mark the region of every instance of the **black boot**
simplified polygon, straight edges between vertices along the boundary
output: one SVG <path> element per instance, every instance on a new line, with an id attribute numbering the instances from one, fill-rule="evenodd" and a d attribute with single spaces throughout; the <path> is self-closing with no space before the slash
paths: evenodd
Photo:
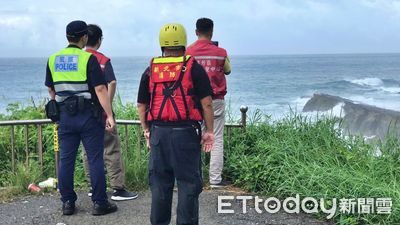
<path id="1" fill-rule="evenodd" d="M 74 214 L 75 210 L 75 202 L 69 201 L 65 201 L 67 202 L 63 203 L 62 209 L 63 213 L 63 215 L 70 215 Z"/>
<path id="2" fill-rule="evenodd" d="M 92 215 L 98 216 L 99 215 L 103 215 L 111 213 L 117 211 L 117 209 L 118 209 L 116 205 L 107 201 L 106 203 L 102 204 L 94 203 Z"/>

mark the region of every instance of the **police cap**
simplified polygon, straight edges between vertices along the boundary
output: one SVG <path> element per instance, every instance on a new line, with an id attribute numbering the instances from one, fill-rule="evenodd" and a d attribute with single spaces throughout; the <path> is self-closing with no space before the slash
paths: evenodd
<path id="1" fill-rule="evenodd" d="M 83 21 L 77 20 L 69 23 L 66 28 L 66 33 L 67 37 L 74 37 L 78 38 L 83 36 L 87 34 L 87 24 Z"/>

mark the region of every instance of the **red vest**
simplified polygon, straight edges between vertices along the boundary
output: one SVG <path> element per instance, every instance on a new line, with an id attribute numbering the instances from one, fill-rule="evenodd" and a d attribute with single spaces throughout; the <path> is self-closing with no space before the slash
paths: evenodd
<path id="1" fill-rule="evenodd" d="M 186 54 L 194 56 L 196 60 L 206 71 L 209 77 L 213 91 L 213 98 L 223 99 L 227 92 L 227 85 L 225 76 L 224 71 L 224 65 L 227 54 L 226 50 L 215 45 L 211 41 L 205 40 L 198 40 L 186 49 Z"/>
<path id="2" fill-rule="evenodd" d="M 153 58 L 151 63 L 150 70 L 149 88 L 151 96 L 149 111 L 147 115 L 148 121 L 155 121 L 153 120 L 169 122 L 193 120 L 194 121 L 199 121 L 203 119 L 200 111 L 196 106 L 196 98 L 195 100 L 191 71 L 194 60 L 191 56 L 187 57 L 184 56 L 180 57 L 163 57 Z M 186 58 L 186 62 L 184 62 L 184 58 Z"/>
<path id="3" fill-rule="evenodd" d="M 91 53 L 96 57 L 102 71 L 104 74 L 106 63 L 111 60 L 103 54 L 93 49 L 86 49 L 87 52 Z M 107 116 L 105 112 L 103 112 L 103 117 L 104 121 L 106 120 Z"/>
<path id="4" fill-rule="evenodd" d="M 107 62 L 111 60 L 103 54 L 95 50 L 91 49 L 86 49 L 86 51 L 92 53 L 97 59 L 100 65 L 102 71 L 104 72 L 105 68 Z"/>

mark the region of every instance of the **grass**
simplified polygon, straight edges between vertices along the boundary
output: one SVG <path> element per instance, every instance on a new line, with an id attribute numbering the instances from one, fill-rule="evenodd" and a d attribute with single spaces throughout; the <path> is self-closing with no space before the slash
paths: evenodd
<path id="1" fill-rule="evenodd" d="M 36 128 L 29 126 L 28 157 L 31 163 L 27 164 L 24 136 L 24 126 L 15 126 L 15 142 L 17 169 L 15 173 L 12 173 L 11 162 L 11 154 L 10 127 L 0 127 L 0 187 L 13 187 L 11 191 L 5 188 L 0 191 L 0 200 L 4 200 L 10 197 L 28 193 L 27 187 L 30 183 L 44 180 L 50 177 L 55 177 L 55 170 L 53 137 L 53 125 L 48 125 L 43 127 L 43 132 L 44 166 L 42 172 L 38 164 L 37 143 L 37 137 Z M 128 126 L 128 146 L 125 146 L 125 141 L 121 142 L 122 153 L 125 166 L 126 178 L 126 185 L 133 190 L 144 190 L 147 186 L 147 164 L 148 152 L 142 139 L 140 147 L 137 142 L 137 134 L 143 135 L 141 129 L 137 126 Z M 43 103 L 38 106 L 32 106 L 24 107 L 19 104 L 12 104 L 7 107 L 7 115 L 0 115 L 0 120 L 9 120 L 40 119 L 45 118 Z M 120 99 L 116 98 L 114 105 L 114 111 L 118 119 L 138 119 L 136 108 L 133 104 L 129 104 L 123 105 Z M 75 186 L 79 189 L 88 190 L 88 183 L 85 176 L 81 154 L 82 145 L 78 154 L 75 171 Z M 120 137 L 124 140 L 125 131 L 123 126 L 118 126 Z M 22 180 L 27 182 L 20 182 Z"/>
<path id="2" fill-rule="evenodd" d="M 335 198 L 361 198 L 388 197 L 393 199 L 392 215 L 362 214 L 355 214 L 349 215 L 337 212 L 333 220 L 338 224 L 348 225 L 363 224 L 400 224 L 400 188 L 400 141 L 394 137 L 390 137 L 383 141 L 369 143 L 358 137 L 343 138 L 341 133 L 337 126 L 340 121 L 334 118 L 321 118 L 314 120 L 294 113 L 278 121 L 271 121 L 269 117 L 257 111 L 248 118 L 248 125 L 245 131 L 238 129 L 232 129 L 230 137 L 225 137 L 225 161 L 224 176 L 245 190 L 262 195 L 284 198 L 298 194 L 302 197 L 309 197 L 330 199 Z M 10 186 L 15 187 L 10 193 L 27 194 L 26 187 L 27 183 L 45 179 L 50 176 L 54 176 L 54 162 L 52 137 L 52 127 L 48 126 L 44 130 L 45 166 L 42 174 L 35 162 L 36 134 L 31 131 L 29 143 L 30 157 L 32 164 L 26 166 L 24 155 L 23 129 L 18 126 L 16 130 L 17 158 L 21 162 L 16 173 L 10 173 L 10 157 L 9 128 L 0 128 L 0 186 Z M 125 147 L 124 127 L 119 126 L 119 131 L 122 141 L 123 157 L 125 166 L 127 186 L 132 190 L 142 190 L 147 188 L 147 160 L 149 154 L 142 139 L 139 146 L 138 140 L 141 130 L 135 126 L 129 126 L 128 134 L 129 140 Z M 0 120 L 19 119 L 35 119 L 44 117 L 41 106 L 35 107 L 23 107 L 16 104 L 10 106 L 9 115 L 0 115 Z M 118 119 L 137 119 L 136 107 L 132 104 L 123 105 L 119 99 L 115 100 L 114 107 Z M 78 156 L 75 177 L 77 186 L 81 188 L 87 188 L 81 160 Z M 208 167 L 209 155 L 203 155 L 204 177 L 208 176 Z M 234 118 L 228 114 L 228 122 L 235 122 Z M 378 157 L 376 153 L 378 148 L 381 153 Z M 320 214 L 321 219 L 326 215 Z"/>
<path id="3" fill-rule="evenodd" d="M 400 224 L 400 206 L 398 200 L 400 196 L 400 165 L 399 160 L 400 141 L 395 138 L 389 138 L 383 142 L 367 143 L 361 138 L 353 137 L 345 139 L 341 136 L 340 131 L 336 128 L 337 120 L 332 118 L 323 118 L 317 121 L 312 121 L 300 115 L 292 114 L 285 119 L 274 122 L 267 121 L 248 126 L 246 132 L 234 132 L 229 149 L 226 155 L 225 174 L 238 185 L 249 191 L 279 198 L 284 198 L 298 194 L 302 197 L 310 197 L 330 199 L 335 198 L 365 198 L 390 197 L 393 201 L 392 213 L 390 216 L 373 214 L 369 215 L 350 215 L 337 213 L 334 219 L 339 224 Z M 378 147 L 383 154 L 377 158 L 376 153 Z"/>

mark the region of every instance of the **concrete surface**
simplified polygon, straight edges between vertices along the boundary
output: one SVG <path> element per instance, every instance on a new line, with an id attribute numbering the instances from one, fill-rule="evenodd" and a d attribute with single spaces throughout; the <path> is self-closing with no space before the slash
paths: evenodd
<path id="1" fill-rule="evenodd" d="M 66 225 L 141 225 L 149 224 L 150 200 L 151 196 L 149 192 L 140 193 L 139 198 L 135 200 L 122 202 L 117 202 L 119 209 L 117 212 L 108 215 L 97 217 L 91 216 L 91 210 L 92 204 L 90 198 L 85 193 L 81 192 L 77 202 L 77 212 L 71 216 L 63 216 L 61 212 L 61 205 L 58 194 L 47 194 L 36 196 L 28 196 L 17 199 L 7 203 L 0 204 L 0 224 L 9 225 L 39 224 Z M 232 201 L 235 214 L 217 214 L 217 195 L 239 195 L 239 192 L 207 190 L 202 193 L 200 199 L 200 224 L 205 225 L 260 225 L 264 224 L 273 225 L 323 225 L 332 224 L 331 222 L 321 221 L 316 219 L 310 215 L 302 214 L 288 214 L 281 212 L 273 214 L 264 213 L 258 214 L 250 205 L 249 210 L 246 214 L 241 213 L 242 205 L 242 201 Z M 173 212 L 171 224 L 175 224 L 176 212 L 175 214 L 176 200 L 176 191 L 174 197 Z"/>

